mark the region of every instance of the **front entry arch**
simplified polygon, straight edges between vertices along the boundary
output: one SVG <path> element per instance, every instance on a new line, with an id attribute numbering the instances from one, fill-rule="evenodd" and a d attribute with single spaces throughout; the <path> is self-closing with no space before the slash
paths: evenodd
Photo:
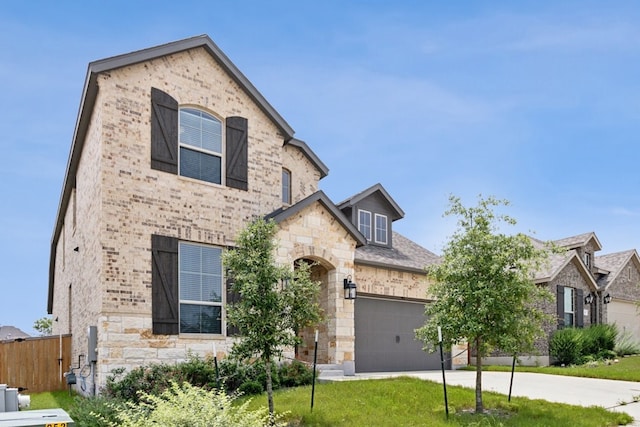
<path id="1" fill-rule="evenodd" d="M 330 318 L 333 313 L 328 313 L 328 308 L 329 270 L 318 260 L 307 258 L 301 258 L 295 262 L 308 262 L 311 266 L 311 279 L 320 283 L 319 304 L 323 315 L 323 319 L 319 325 L 305 328 L 297 333 L 303 342 L 295 350 L 295 355 L 296 359 L 309 363 L 313 362 L 315 342 L 315 330 L 318 329 L 318 348 L 317 363 L 323 364 L 328 363 L 330 358 L 328 350 L 329 337 L 330 333 L 329 328 Z"/>

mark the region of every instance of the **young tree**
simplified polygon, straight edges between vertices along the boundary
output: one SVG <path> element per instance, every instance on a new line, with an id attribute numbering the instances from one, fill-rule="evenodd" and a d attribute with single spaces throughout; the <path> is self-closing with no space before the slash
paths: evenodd
<path id="1" fill-rule="evenodd" d="M 533 274 L 547 258 L 547 250 L 535 246 L 530 238 L 523 234 L 505 235 L 498 231 L 498 224 L 514 225 L 516 221 L 509 216 L 495 213 L 493 209 L 499 206 L 508 206 L 509 202 L 491 197 L 484 199 L 480 196 L 477 207 L 464 207 L 458 197 L 450 196 L 450 208 L 445 212 L 445 216 L 454 215 L 458 217 L 458 228 L 444 249 L 441 263 L 429 268 L 427 274 L 434 282 L 430 292 L 435 301 L 427 305 L 425 312 L 428 319 L 424 326 L 416 330 L 417 338 L 432 346 L 438 343 L 437 327 L 441 327 L 444 347 L 467 341 L 476 353 L 476 414 L 484 411 L 482 396 L 482 358 L 497 349 L 513 354 L 533 351 L 535 340 L 543 336 L 544 321 L 551 320 L 543 311 L 539 302 L 552 297 L 549 291 L 532 283 Z"/>
<path id="2" fill-rule="evenodd" d="M 49 317 L 45 317 L 38 319 L 34 322 L 33 326 L 34 330 L 38 331 L 40 334 L 40 336 L 48 336 L 52 334 L 52 319 Z"/>
<path id="3" fill-rule="evenodd" d="M 232 353 L 241 358 L 258 358 L 264 362 L 269 410 L 270 415 L 274 417 L 274 411 L 271 369 L 274 358 L 281 355 L 284 347 L 293 346 L 301 342 L 294 332 L 321 321 L 321 313 L 318 300 L 320 284 L 311 280 L 309 263 L 299 262 L 293 270 L 288 266 L 277 265 L 274 258 L 276 245 L 275 236 L 277 229 L 275 222 L 257 218 L 241 232 L 236 241 L 236 247 L 223 255 L 223 262 L 233 279 L 232 291 L 239 293 L 239 300 L 229 306 L 228 322 L 239 329 L 239 338 L 232 348 Z"/>

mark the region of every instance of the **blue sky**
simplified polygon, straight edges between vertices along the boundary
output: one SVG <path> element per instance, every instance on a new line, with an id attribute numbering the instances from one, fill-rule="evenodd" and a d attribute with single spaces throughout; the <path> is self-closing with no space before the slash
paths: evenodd
<path id="1" fill-rule="evenodd" d="M 320 186 L 335 203 L 380 182 L 407 214 L 394 224 L 394 229 L 439 254 L 456 223 L 442 217 L 450 193 L 462 197 L 467 204 L 474 204 L 479 193 L 509 199 L 513 205 L 506 211 L 519 221 L 514 231 L 535 232 L 540 239 L 557 239 L 594 230 L 604 247 L 602 254 L 640 247 L 640 145 L 640 4 L 634 1 L 516 1 L 308 1 L 67 1 L 3 2 L 0 11 L 0 144 L 4 155 L 0 186 L 3 202 L 0 207 L 0 324 L 16 326 L 31 334 L 33 321 L 46 315 L 49 250 L 55 217 L 88 62 L 201 34 L 208 34 L 328 166 L 330 172 Z"/>

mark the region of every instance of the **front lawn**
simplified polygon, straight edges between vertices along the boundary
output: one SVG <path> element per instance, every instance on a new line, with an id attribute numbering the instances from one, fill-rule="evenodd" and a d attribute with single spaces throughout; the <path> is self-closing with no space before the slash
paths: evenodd
<path id="1" fill-rule="evenodd" d="M 556 366 L 542 367 L 516 366 L 516 372 L 527 372 L 582 377 L 640 382 L 640 356 L 637 355 L 619 358 L 617 363 L 611 362 L 601 362 L 577 366 L 561 367 Z M 483 366 L 483 370 L 490 371 L 511 371 L 511 366 Z M 475 370 L 475 367 L 470 367 L 465 369 Z"/>
<path id="2" fill-rule="evenodd" d="M 454 386 L 447 387 L 450 417 L 446 421 L 442 384 L 406 377 L 380 380 L 360 380 L 317 384 L 313 412 L 310 411 L 311 386 L 279 391 L 274 396 L 276 412 L 289 412 L 287 418 L 292 426 L 468 426 L 472 425 L 533 427 L 538 426 L 572 427 L 578 425 L 585 427 L 617 426 L 630 423 L 633 419 L 625 414 L 609 412 L 602 408 L 587 408 L 524 398 L 514 398 L 508 403 L 506 396 L 490 392 L 483 392 L 485 408 L 491 410 L 490 414 L 479 417 L 468 412 L 474 408 L 475 396 L 473 390 Z M 266 406 L 266 395 L 252 397 L 251 408 Z"/>
<path id="3" fill-rule="evenodd" d="M 485 407 L 491 412 L 487 415 L 479 417 L 471 413 L 475 402 L 474 390 L 455 386 L 447 386 L 450 417 L 446 420 L 442 384 L 406 377 L 378 380 L 360 380 L 316 384 L 314 411 L 310 411 L 311 386 L 307 386 L 277 391 L 274 396 L 276 412 L 288 412 L 287 419 L 291 426 L 467 426 L 475 425 L 490 426 L 582 426 L 598 427 L 623 425 L 632 422 L 631 417 L 625 414 L 609 412 L 602 408 L 587 408 L 517 397 L 508 402 L 505 395 L 489 392 L 483 393 Z M 31 394 L 32 409 L 38 409 L 59 407 L 70 413 L 74 405 L 73 398 L 66 391 L 47 393 Z M 266 394 L 252 397 L 250 405 L 252 409 L 266 406 Z"/>

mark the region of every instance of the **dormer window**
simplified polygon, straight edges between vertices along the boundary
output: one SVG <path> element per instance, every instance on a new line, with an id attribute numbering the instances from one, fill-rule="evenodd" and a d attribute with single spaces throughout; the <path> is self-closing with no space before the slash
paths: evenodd
<path id="1" fill-rule="evenodd" d="M 375 242 L 381 244 L 388 244 L 388 229 L 387 216 L 378 214 L 375 214 Z"/>
<path id="2" fill-rule="evenodd" d="M 359 210 L 358 221 L 358 229 L 369 242 L 371 239 L 371 212 L 364 210 Z"/>

